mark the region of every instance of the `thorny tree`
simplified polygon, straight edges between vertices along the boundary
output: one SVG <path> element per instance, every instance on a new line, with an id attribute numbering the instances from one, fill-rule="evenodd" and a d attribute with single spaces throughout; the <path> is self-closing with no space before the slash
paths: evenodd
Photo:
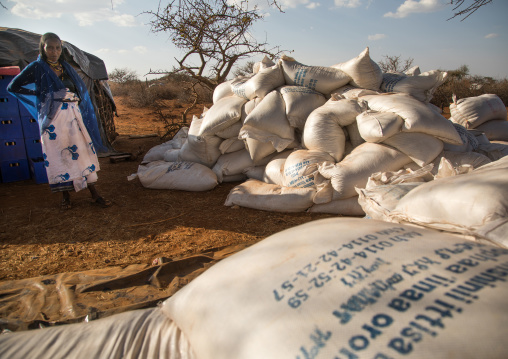
<path id="1" fill-rule="evenodd" d="M 454 6 L 453 11 L 455 11 L 454 15 L 450 18 L 448 20 L 458 17 L 463 16 L 463 19 L 460 21 L 464 20 L 475 12 L 480 8 L 485 5 L 492 3 L 492 0 L 473 0 L 471 4 L 467 5 L 464 9 L 465 0 L 450 0 L 450 5 Z"/>
<path id="2" fill-rule="evenodd" d="M 391 56 L 385 55 L 383 60 L 378 63 L 380 67 L 384 73 L 393 72 L 400 72 L 404 73 L 411 68 L 414 60 L 413 58 L 409 58 L 405 60 L 401 60 L 401 55 L 397 56 Z"/>
<path id="3" fill-rule="evenodd" d="M 255 22 L 261 20 L 263 16 L 256 7 L 249 9 L 247 1 L 231 2 L 227 0 L 172 0 L 163 8 L 160 3 L 157 12 L 150 11 L 146 13 L 152 15 L 151 27 L 153 32 L 167 32 L 173 44 L 183 52 L 182 56 L 176 60 L 178 65 L 174 68 L 173 72 L 185 72 L 194 79 L 212 90 L 219 84 L 224 82 L 238 60 L 260 54 L 265 54 L 273 58 L 279 54 L 278 47 L 269 48 L 267 41 L 259 42 L 250 34 L 250 30 Z"/>

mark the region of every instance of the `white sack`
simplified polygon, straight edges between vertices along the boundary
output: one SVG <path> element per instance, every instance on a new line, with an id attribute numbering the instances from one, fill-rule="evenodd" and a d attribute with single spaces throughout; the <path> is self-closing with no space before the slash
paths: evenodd
<path id="1" fill-rule="evenodd" d="M 396 206 L 400 199 L 410 191 L 424 182 L 426 177 L 434 166 L 431 164 L 414 171 L 410 169 L 406 169 L 393 172 L 379 172 L 372 174 L 369 178 L 365 188 L 356 188 L 357 193 L 359 194 L 358 201 L 364 211 L 370 218 L 387 221 L 388 215 Z"/>
<path id="2" fill-rule="evenodd" d="M 453 97 L 453 102 L 449 106 L 451 117 L 454 121 L 469 129 L 475 128 L 484 123 L 491 120 L 507 120 L 507 110 L 501 99 L 496 94 L 484 94 L 479 96 L 465 98 L 457 100 L 455 94 Z"/>
<path id="3" fill-rule="evenodd" d="M 174 149 L 180 149 L 186 141 L 187 140 L 190 129 L 189 127 L 181 127 L 177 132 L 170 141 L 169 141 Z M 205 106 L 204 111 L 207 111 L 207 108 Z"/>
<path id="4" fill-rule="evenodd" d="M 205 136 L 200 136 L 199 133 L 204 120 L 204 117 L 193 116 L 188 133 L 187 141 L 183 145 L 178 154 L 178 160 L 181 161 L 194 162 L 202 164 L 208 167 L 212 167 L 221 153 L 219 149 L 222 139 L 216 136 L 211 135 Z"/>
<path id="5" fill-rule="evenodd" d="M 326 95 L 330 94 L 334 90 L 347 84 L 351 79 L 351 77 L 341 70 L 332 67 L 314 66 L 308 66 L 295 61 L 292 57 L 283 56 L 280 61 L 281 64 L 286 85 L 307 87 Z"/>
<path id="6" fill-rule="evenodd" d="M 484 155 L 474 152 L 470 152 L 466 153 L 447 151 L 443 151 L 443 153 L 441 154 L 433 161 L 434 167 L 431 174 L 437 175 L 439 169 L 439 165 L 444 157 L 450 164 L 460 172 L 460 167 L 472 167 L 472 169 L 476 169 L 487 164 L 492 163 L 490 159 Z"/>
<path id="7" fill-rule="evenodd" d="M 172 139 L 161 144 L 153 147 L 146 153 L 144 157 L 142 162 L 149 162 L 156 161 L 164 159 L 164 155 L 168 150 L 173 149 L 180 149 L 186 141 L 188 136 L 189 131 L 189 127 L 182 127 L 173 137 Z"/>
<path id="8" fill-rule="evenodd" d="M 274 184 L 282 186 L 284 185 L 284 166 L 287 158 L 293 151 L 285 151 L 279 154 L 278 154 L 272 158 L 265 168 L 265 172 L 262 180 L 267 183 Z"/>
<path id="9" fill-rule="evenodd" d="M 239 97 L 243 99 L 247 99 L 247 97 L 245 91 L 245 84 L 248 80 L 254 76 L 253 72 L 252 74 L 236 76 L 232 81 L 231 79 L 231 90 L 235 96 Z"/>
<path id="10" fill-rule="evenodd" d="M 259 181 L 264 181 L 264 179 L 263 179 L 266 167 L 266 165 L 262 165 L 264 166 L 252 166 L 247 168 L 242 172 L 250 179 L 255 179 Z"/>
<path id="11" fill-rule="evenodd" d="M 364 216 L 365 212 L 364 211 L 358 202 L 358 197 L 350 197 L 352 198 L 345 199 L 333 200 L 327 203 L 314 204 L 312 207 L 307 210 L 307 212 L 312 213 L 325 213 L 338 215 L 345 216 Z"/>
<path id="12" fill-rule="evenodd" d="M 365 188 L 370 189 L 374 187 L 384 185 L 406 183 L 421 182 L 425 182 L 424 178 L 430 173 L 434 167 L 434 164 L 430 164 L 420 168 L 418 168 L 415 170 L 408 168 L 402 169 L 398 171 L 378 172 L 372 174 L 369 178 Z"/>
<path id="13" fill-rule="evenodd" d="M 234 94 L 231 87 L 232 80 L 221 83 L 214 89 L 213 96 L 213 104 L 217 103 L 219 100 L 225 97 L 233 96 Z"/>
<path id="14" fill-rule="evenodd" d="M 330 95 L 332 98 L 336 97 L 341 96 L 348 99 L 357 99 L 360 97 L 367 95 L 376 95 L 380 93 L 377 91 L 361 88 L 356 87 L 351 85 L 346 85 L 344 86 L 339 88 L 331 92 Z"/>
<path id="15" fill-rule="evenodd" d="M 384 144 L 391 146 L 410 157 L 417 164 L 422 167 L 433 161 L 443 150 L 443 142 L 440 140 L 430 135 L 422 133 L 417 133 L 401 132 L 388 138 L 383 141 Z"/>
<path id="16" fill-rule="evenodd" d="M 330 155 L 325 152 L 309 150 L 298 150 L 291 153 L 287 158 L 284 165 L 284 186 L 289 187 L 299 187 L 303 188 L 308 187 L 314 187 L 314 175 L 306 176 L 304 173 L 309 165 L 314 164 L 319 164 L 326 161 L 331 162 L 335 160 Z"/>
<path id="17" fill-rule="evenodd" d="M 353 85 L 357 87 L 375 91 L 379 90 L 383 77 L 382 71 L 378 64 L 370 58 L 369 49 L 368 47 L 356 57 L 346 62 L 337 64 L 332 66 L 333 68 L 337 68 L 343 71 L 353 79 L 349 82 Z"/>
<path id="18" fill-rule="evenodd" d="M 219 147 L 223 140 L 216 136 L 199 136 L 189 135 L 187 142 L 183 145 L 178 154 L 179 155 L 178 160 L 183 161 L 194 162 L 199 163 L 208 167 L 212 167 L 215 163 L 221 154 Z"/>
<path id="19" fill-rule="evenodd" d="M 219 149 L 222 155 L 223 154 L 224 154 L 238 151 L 246 148 L 245 147 L 244 141 L 240 140 L 236 138 L 230 138 L 221 142 Z"/>
<path id="20" fill-rule="evenodd" d="M 370 188 L 358 188 L 355 190 L 359 193 L 358 202 L 363 210 L 370 218 L 378 220 L 389 221 L 388 217 L 391 212 L 397 205 L 401 198 L 402 198 L 412 190 L 422 184 L 422 182 L 413 182 L 409 183 L 391 184 L 377 186 Z"/>
<path id="21" fill-rule="evenodd" d="M 190 342 L 197 358 L 204 359 L 373 358 L 422 358 L 501 359 L 506 356 L 506 326 L 508 322 L 507 250 L 469 241 L 436 231 L 359 218 L 331 218 L 312 222 L 277 233 L 217 263 L 166 301 L 162 307 L 175 322 Z"/>
<path id="22" fill-rule="evenodd" d="M 235 206 L 233 205 L 261 210 L 280 212 L 303 212 L 313 205 L 312 199 L 315 194 L 315 189 L 311 188 L 293 188 L 278 186 L 280 185 L 270 184 L 252 179 L 250 179 L 245 182 L 237 186 L 230 191 L 225 203 L 226 206 Z"/>
<path id="23" fill-rule="evenodd" d="M 245 119 L 243 116 L 243 115 L 247 116 L 248 115 L 253 111 L 256 106 L 260 104 L 263 99 L 261 98 L 256 98 L 247 102 L 244 106 L 244 113 L 242 113 L 242 119 L 241 117 L 242 123 L 246 120 Z"/>
<path id="24" fill-rule="evenodd" d="M 474 135 L 479 145 L 482 144 L 489 144 L 490 142 L 483 131 L 478 130 L 474 129 L 471 129 L 467 130 L 468 133 Z M 454 123 L 455 126 L 461 126 L 463 129 L 464 127 L 462 126 Z"/>
<path id="25" fill-rule="evenodd" d="M 423 102 L 430 102 L 436 89 L 445 82 L 448 74 L 445 72 L 438 70 L 433 70 L 431 71 L 425 72 L 418 75 L 410 76 L 398 73 L 384 73 L 381 88 L 384 92 L 389 92 L 406 93 Z"/>
<path id="26" fill-rule="evenodd" d="M 234 82 L 232 88 L 235 95 L 242 97 L 247 100 L 251 100 L 257 97 L 262 98 L 275 89 L 285 84 L 284 78 L 280 64 L 275 65 L 261 70 L 249 78 L 242 78 L 240 81 Z"/>
<path id="27" fill-rule="evenodd" d="M 409 69 L 404 73 L 408 76 L 416 76 L 421 74 L 421 70 L 420 70 L 419 66 L 413 66 L 413 67 Z"/>
<path id="28" fill-rule="evenodd" d="M 362 99 L 367 101 L 370 109 L 381 112 L 393 112 L 398 114 L 404 121 L 402 132 L 420 132 L 428 134 L 438 138 L 444 142 L 460 145 L 463 143 L 452 122 L 448 120 L 440 114 L 433 110 L 425 104 L 406 94 L 398 93 L 396 94 L 389 94 L 369 96 L 362 97 Z"/>
<path id="29" fill-rule="evenodd" d="M 208 110 L 204 116 L 203 121 L 198 134 L 199 136 L 208 135 L 214 135 L 218 132 L 231 126 L 241 118 L 243 107 L 246 102 L 245 99 L 235 96 L 228 96 L 230 97 L 225 97 L 219 100 Z"/>
<path id="30" fill-rule="evenodd" d="M 158 161 L 143 165 L 138 166 L 137 176 L 144 187 L 152 189 L 169 189 L 189 191 L 205 191 L 213 189 L 217 184 L 217 177 L 211 169 L 198 163 L 190 162 L 173 162 Z"/>
<path id="31" fill-rule="evenodd" d="M 313 111 L 309 116 L 305 125 L 302 140 L 303 146 L 308 149 L 329 153 L 336 161 L 340 161 L 343 157 L 345 148 L 345 143 L 346 139 L 343 128 L 344 127 L 353 123 L 356 121 L 356 116 L 361 113 L 366 109 L 366 104 L 361 101 L 345 99 L 341 99 L 337 101 L 329 101 L 324 105 Z"/>
<path id="32" fill-rule="evenodd" d="M 253 162 L 257 163 L 268 156 L 276 152 L 275 148 L 271 142 L 263 142 L 256 139 L 247 137 L 244 141 L 244 146 L 248 151 Z M 248 126 L 244 129 L 248 130 Z"/>
<path id="33" fill-rule="evenodd" d="M 259 71 L 273 66 L 276 65 L 266 54 L 263 59 L 259 62 L 254 63 L 253 68 L 253 73 L 258 73 Z"/>
<path id="34" fill-rule="evenodd" d="M 495 161 L 504 157 L 504 156 L 508 156 L 508 142 L 499 141 L 495 141 L 488 144 L 479 144 L 478 152 L 488 157 L 490 160 Z"/>
<path id="35" fill-rule="evenodd" d="M 309 88 L 300 86 L 284 86 L 279 90 L 284 100 L 286 107 L 286 112 L 287 118 L 291 126 L 300 130 L 303 131 L 307 118 L 312 111 L 326 103 L 326 98 L 320 93 Z"/>
<path id="36" fill-rule="evenodd" d="M 164 153 L 163 158 L 163 160 L 167 162 L 177 162 L 179 159 L 179 155 L 180 149 L 169 149 Z"/>
<path id="37" fill-rule="evenodd" d="M 478 126 L 475 129 L 479 130 L 485 133 L 486 137 L 491 141 L 508 141 L 508 122 L 505 118 L 505 120 L 489 120 Z"/>
<path id="38" fill-rule="evenodd" d="M 355 187 L 364 188 L 371 174 L 376 172 L 391 171 L 397 171 L 412 160 L 408 156 L 386 145 L 366 142 L 356 148 L 340 162 L 336 164 L 330 163 L 325 163 L 319 166 L 319 171 L 322 176 L 330 180 L 335 191 L 334 199 L 343 199 L 356 196 Z"/>
<path id="39" fill-rule="evenodd" d="M 0 357 L 14 359 L 41 358 L 63 359 L 74 358 L 105 358 L 144 359 L 157 358 L 162 359 L 197 359 L 187 338 L 163 310 L 158 307 L 148 309 L 136 310 L 118 314 L 87 323 L 71 324 L 0 335 Z"/>
<path id="40" fill-rule="evenodd" d="M 284 170 L 284 166 L 286 159 L 284 158 L 280 158 L 278 159 L 273 159 L 266 165 L 264 174 L 262 180 L 267 183 L 274 184 L 282 186 L 284 185 L 284 176 L 283 174 Z"/>
<path id="41" fill-rule="evenodd" d="M 162 160 L 164 160 L 164 156 L 165 152 L 171 149 L 173 149 L 171 141 L 167 141 L 167 142 L 155 146 L 149 149 L 145 155 L 144 156 L 142 162 L 144 163 Z"/>
<path id="42" fill-rule="evenodd" d="M 468 130 L 461 125 L 457 123 L 452 123 L 459 134 L 463 142 L 463 145 L 452 145 L 444 142 L 443 150 L 447 151 L 464 152 L 469 152 L 478 150 L 479 143 L 478 139 L 478 135 L 471 132 L 473 131 L 480 132 L 475 130 Z M 450 119 L 452 122 L 454 120 Z"/>
<path id="43" fill-rule="evenodd" d="M 217 132 L 215 135 L 224 139 L 229 139 L 233 138 L 237 139 L 241 128 L 243 126 L 243 122 L 241 120 L 234 123 L 230 126 L 222 130 Z"/>
<path id="44" fill-rule="evenodd" d="M 266 96 L 262 100 L 252 111 L 246 118 L 239 135 L 240 139 L 252 138 L 262 142 L 271 142 L 276 151 L 280 152 L 289 146 L 295 139 L 294 130 L 289 124 L 286 114 L 284 101 L 281 94 L 277 91 L 273 91 Z"/>
<path id="45" fill-rule="evenodd" d="M 347 141 L 351 143 L 352 147 L 355 148 L 359 146 L 363 143 L 366 142 L 362 137 L 359 131 L 358 125 L 357 122 L 353 122 L 353 123 L 347 126 L 346 126 L 345 130 Z"/>
<path id="46" fill-rule="evenodd" d="M 360 114 L 356 117 L 358 130 L 361 136 L 365 141 L 379 143 L 401 131 L 404 120 L 394 112 L 382 112 L 367 110 Z"/>
<path id="47" fill-rule="evenodd" d="M 508 248 L 508 175 L 508 158 L 503 158 L 466 174 L 437 179 L 419 186 L 402 198 L 390 215 L 390 220 L 394 222 L 406 222 L 418 224 L 427 227 L 489 239 Z"/>
<path id="48" fill-rule="evenodd" d="M 224 154 L 220 156 L 215 164 L 212 169 L 218 179 L 219 183 L 223 182 L 223 177 L 227 175 L 237 175 L 242 174 L 245 169 L 255 165 L 251 159 L 247 150 L 243 149 L 235 152 Z"/>
<path id="49" fill-rule="evenodd" d="M 425 181 L 433 181 L 440 171 L 441 168 L 440 176 L 446 176 L 447 171 L 449 176 L 460 173 L 465 173 L 482 166 L 491 162 L 491 160 L 486 156 L 482 154 L 474 152 L 443 151 L 431 164 L 433 167 L 428 174 L 422 177 Z M 417 172 L 423 168 L 413 162 L 404 167 Z M 446 165 L 448 168 L 442 170 L 442 165 Z"/>

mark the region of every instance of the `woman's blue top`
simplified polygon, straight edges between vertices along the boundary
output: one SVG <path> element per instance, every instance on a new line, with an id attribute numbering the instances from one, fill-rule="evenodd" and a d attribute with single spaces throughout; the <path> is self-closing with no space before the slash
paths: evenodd
<path id="1" fill-rule="evenodd" d="M 39 54 L 38 59 L 25 67 L 21 73 L 14 78 L 6 89 L 21 102 L 27 109 L 33 118 L 37 118 L 41 134 L 50 125 L 53 117 L 67 91 L 63 82 L 43 59 Z M 107 147 L 103 145 L 98 126 L 97 120 L 92 102 L 85 84 L 75 70 L 66 61 L 61 61 L 62 65 L 74 84 L 78 96 L 81 100 L 79 106 L 83 121 L 94 144 L 95 149 L 99 152 L 108 152 Z"/>

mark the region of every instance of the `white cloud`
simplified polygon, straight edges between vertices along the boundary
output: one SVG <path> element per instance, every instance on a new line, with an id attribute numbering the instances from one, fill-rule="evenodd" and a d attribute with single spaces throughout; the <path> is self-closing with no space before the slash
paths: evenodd
<path id="1" fill-rule="evenodd" d="M 26 18 L 35 19 L 58 18 L 62 16 L 62 12 L 56 10 L 47 2 L 43 2 L 41 1 L 37 4 L 31 4 L 34 2 L 32 1 L 13 0 L 16 4 L 12 7 L 11 11 L 14 15 Z"/>
<path id="2" fill-rule="evenodd" d="M 149 50 L 144 46 L 139 45 L 141 46 L 136 46 L 129 50 L 130 49 L 119 49 L 115 50 L 107 48 L 102 48 L 95 51 L 95 53 L 102 54 L 120 54 L 122 55 L 135 53 L 142 54 L 146 54 Z"/>
<path id="3" fill-rule="evenodd" d="M 446 6 L 446 2 L 443 0 L 405 0 L 403 4 L 400 5 L 395 13 L 391 12 L 384 14 L 384 17 L 403 18 L 408 16 L 413 13 L 427 13 L 440 11 L 442 9 Z"/>
<path id="4" fill-rule="evenodd" d="M 361 1 L 359 0 L 334 0 L 334 2 L 335 6 L 340 7 L 355 8 L 360 6 L 361 5 Z"/>
<path id="5" fill-rule="evenodd" d="M 310 9 L 314 9 L 321 5 L 318 3 L 312 2 L 309 0 L 278 0 L 278 2 L 282 9 L 293 8 L 295 8 L 301 5 L 306 7 Z"/>
<path id="6" fill-rule="evenodd" d="M 126 14 L 121 14 L 123 15 L 117 15 L 110 18 L 108 20 L 119 26 L 124 27 L 129 27 L 136 26 L 137 24 L 134 16 Z"/>
<path id="7" fill-rule="evenodd" d="M 133 48 L 134 51 L 140 54 L 144 54 L 147 53 L 148 50 L 147 49 L 145 46 L 137 46 Z"/>
<path id="8" fill-rule="evenodd" d="M 376 34 L 374 35 L 369 35 L 368 38 L 369 41 L 373 41 L 380 40 L 386 38 L 386 35 L 384 34 Z"/>
<path id="9" fill-rule="evenodd" d="M 99 21 L 109 21 L 119 26 L 137 26 L 134 16 L 127 14 L 123 14 L 118 11 L 118 5 L 122 4 L 125 0 L 113 0 L 109 1 L 101 0 L 89 0 L 85 1 L 79 0 L 8 0 L 15 3 L 11 10 L 14 15 L 25 18 L 36 20 L 54 18 L 60 18 L 63 16 L 73 16 L 78 22 L 78 26 L 90 26 Z"/>
<path id="10" fill-rule="evenodd" d="M 495 38 L 499 36 L 499 34 L 495 33 L 491 33 L 487 35 L 484 37 L 487 39 Z"/>
<path id="11" fill-rule="evenodd" d="M 314 9 L 320 6 L 320 3 L 316 2 L 312 2 L 311 0 L 277 0 L 277 3 L 281 8 L 283 10 L 290 8 L 296 8 L 299 6 L 304 6 L 309 9 Z M 268 0 L 248 0 L 248 7 L 252 9 L 252 8 L 257 7 L 258 10 L 267 10 L 274 7 L 270 7 Z M 240 4 L 245 5 L 241 0 L 228 0 L 228 4 Z M 270 14 L 264 14 L 266 16 Z"/>
<path id="12" fill-rule="evenodd" d="M 322 4 L 318 3 L 313 2 L 309 3 L 307 6 L 306 4 L 306 8 L 310 9 L 314 9 L 320 6 Z"/>

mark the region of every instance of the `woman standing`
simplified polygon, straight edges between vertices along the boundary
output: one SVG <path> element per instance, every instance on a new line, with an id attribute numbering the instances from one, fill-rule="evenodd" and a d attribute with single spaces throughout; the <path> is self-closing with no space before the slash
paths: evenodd
<path id="1" fill-rule="evenodd" d="M 94 203 L 103 207 L 109 207 L 112 203 L 100 196 L 95 187 L 99 165 L 96 150 L 98 146 L 102 147 L 94 110 L 85 84 L 76 72 L 62 57 L 62 43 L 59 37 L 53 33 L 46 33 L 41 38 L 39 46 L 40 55 L 37 60 L 31 63 L 17 76 L 12 80 L 8 87 L 8 91 L 18 98 L 38 121 L 40 130 L 44 161 L 49 182 L 52 192 L 62 192 L 63 196 L 61 208 L 66 210 L 71 208 L 70 191 L 79 191 L 85 188 L 89 189 Z"/>

